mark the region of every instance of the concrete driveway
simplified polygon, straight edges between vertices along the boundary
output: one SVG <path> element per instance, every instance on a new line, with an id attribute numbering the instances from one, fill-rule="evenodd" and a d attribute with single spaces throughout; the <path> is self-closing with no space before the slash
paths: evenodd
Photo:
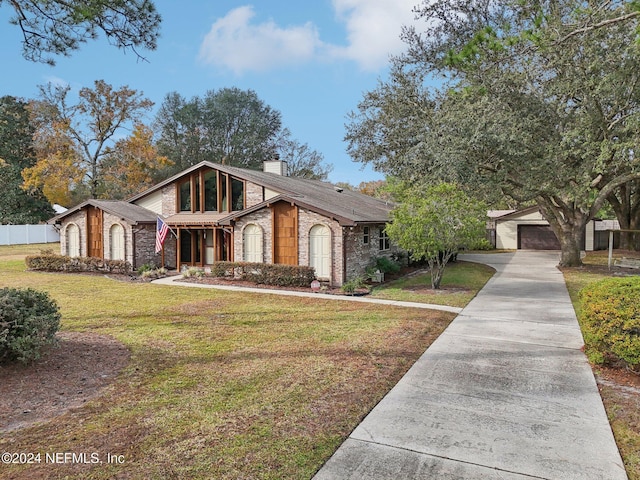
<path id="1" fill-rule="evenodd" d="M 498 270 L 496 274 L 400 381 L 360 424 L 314 478 L 318 480 L 335 479 L 573 479 L 614 480 L 627 478 L 589 365 L 581 349 L 583 341 L 562 275 L 556 268 L 559 257 L 557 252 L 518 251 L 508 254 L 464 255 L 461 259 L 489 264 Z"/>

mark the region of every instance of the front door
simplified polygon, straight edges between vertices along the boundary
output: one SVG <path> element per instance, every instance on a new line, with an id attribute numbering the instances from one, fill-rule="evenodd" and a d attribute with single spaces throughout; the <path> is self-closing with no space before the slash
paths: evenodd
<path id="1" fill-rule="evenodd" d="M 90 257 L 103 258 L 103 213 L 101 209 L 90 205 L 87 210 L 87 255 Z"/>
<path id="2" fill-rule="evenodd" d="M 331 271 L 331 233 L 328 227 L 324 225 L 316 225 L 311 228 L 309 236 L 310 248 L 310 265 L 315 269 L 316 277 L 323 279 L 330 279 Z"/>

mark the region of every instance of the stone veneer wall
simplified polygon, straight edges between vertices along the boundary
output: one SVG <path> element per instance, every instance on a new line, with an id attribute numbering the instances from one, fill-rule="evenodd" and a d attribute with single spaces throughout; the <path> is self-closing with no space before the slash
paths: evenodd
<path id="1" fill-rule="evenodd" d="M 347 280 L 343 278 L 344 261 L 343 250 L 343 229 L 338 222 L 322 215 L 310 211 L 303 208 L 299 208 L 298 219 L 298 227 L 299 239 L 298 243 L 299 265 L 310 266 L 310 243 L 309 234 L 312 227 L 316 225 L 325 225 L 331 230 L 331 249 L 332 253 L 331 264 L 331 285 L 340 286 Z"/>
<path id="2" fill-rule="evenodd" d="M 244 261 L 244 257 L 243 232 L 245 227 L 250 224 L 255 224 L 262 228 L 263 234 L 263 259 L 264 263 L 273 263 L 272 250 L 272 217 L 270 208 L 266 207 L 260 210 L 244 216 L 237 220 L 234 226 L 234 257 L 236 261 Z"/>
<path id="3" fill-rule="evenodd" d="M 145 264 L 161 265 L 161 254 L 155 254 L 155 224 L 148 224 L 132 225 L 109 213 L 103 211 L 103 227 L 102 231 L 104 259 L 107 260 L 111 259 L 111 245 L 110 228 L 117 223 L 123 227 L 125 236 L 125 259 L 136 269 Z M 67 244 L 66 229 L 71 222 L 79 227 L 80 256 L 87 256 L 87 243 L 86 210 L 81 210 L 68 217 L 60 231 L 60 253 L 65 256 L 67 252 Z M 165 266 L 172 268 L 176 267 L 176 239 L 170 232 L 165 241 Z"/>
<path id="4" fill-rule="evenodd" d="M 401 253 L 400 249 L 392 244 L 389 250 L 380 251 L 379 247 L 380 233 L 380 228 L 384 228 L 384 224 L 369 224 L 369 244 L 364 243 L 364 226 L 360 225 L 352 228 L 346 228 L 346 243 L 347 271 L 346 273 L 347 281 L 359 276 L 364 276 L 367 268 L 372 265 L 377 257 L 386 257 L 391 258 L 394 254 Z"/>
<path id="5" fill-rule="evenodd" d="M 172 183 L 162 188 L 162 215 L 166 217 L 177 213 L 177 187 L 175 183 Z"/>
<path id="6" fill-rule="evenodd" d="M 245 184 L 245 203 L 247 209 L 264 201 L 264 196 L 263 187 L 261 186 L 247 181 Z"/>
<path id="7" fill-rule="evenodd" d="M 124 228 L 125 244 L 125 260 L 135 267 L 134 260 L 134 251 L 132 226 L 126 222 L 120 220 L 120 218 L 116 216 L 103 211 L 103 227 L 102 231 L 103 243 L 103 256 L 105 260 L 111 259 L 111 240 L 110 229 L 115 224 L 119 224 Z"/>
<path id="8" fill-rule="evenodd" d="M 298 214 L 298 263 L 305 266 L 309 266 L 309 232 L 313 226 L 319 224 L 325 225 L 332 231 L 332 273 L 331 284 L 338 286 L 342 285 L 343 279 L 342 229 L 336 221 L 299 207 Z M 243 229 L 250 224 L 255 224 L 261 227 L 263 231 L 263 258 L 265 263 L 273 263 L 272 248 L 272 220 L 271 209 L 266 207 L 258 211 L 244 216 L 237 220 L 234 226 L 234 252 L 236 261 L 243 261 Z"/>
<path id="9" fill-rule="evenodd" d="M 72 223 L 77 225 L 79 229 L 79 236 L 80 256 L 86 256 L 87 252 L 87 230 L 86 225 L 87 223 L 85 210 L 81 210 L 65 218 L 65 221 L 60 230 L 60 255 L 67 255 L 67 227 Z"/>
<path id="10" fill-rule="evenodd" d="M 138 268 L 145 264 L 151 264 L 157 267 L 163 266 L 171 269 L 175 269 L 177 264 L 176 260 L 177 248 L 177 243 L 174 236 L 170 231 L 166 236 L 164 246 L 164 265 L 161 265 L 162 261 L 162 257 L 161 253 L 155 253 L 155 224 L 142 224 L 133 227 L 133 231 L 135 236 L 135 257 L 134 268 Z"/>

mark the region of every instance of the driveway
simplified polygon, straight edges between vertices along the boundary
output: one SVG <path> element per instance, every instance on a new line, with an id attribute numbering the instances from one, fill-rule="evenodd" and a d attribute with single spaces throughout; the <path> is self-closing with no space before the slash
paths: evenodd
<path id="1" fill-rule="evenodd" d="M 557 252 L 519 252 L 506 254 L 464 255 L 461 259 L 489 264 L 497 270 L 496 274 L 389 393 L 360 424 L 314 478 L 318 480 L 335 479 L 575 479 L 627 479 L 591 369 L 581 349 L 583 341 L 562 275 L 556 267 L 559 257 Z"/>

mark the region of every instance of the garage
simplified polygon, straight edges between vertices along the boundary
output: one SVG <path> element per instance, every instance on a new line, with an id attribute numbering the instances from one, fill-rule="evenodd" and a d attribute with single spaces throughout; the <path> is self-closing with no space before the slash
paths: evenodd
<path id="1" fill-rule="evenodd" d="M 558 250 L 561 248 L 558 240 L 549 225 L 518 225 L 518 249 L 533 250 Z"/>

